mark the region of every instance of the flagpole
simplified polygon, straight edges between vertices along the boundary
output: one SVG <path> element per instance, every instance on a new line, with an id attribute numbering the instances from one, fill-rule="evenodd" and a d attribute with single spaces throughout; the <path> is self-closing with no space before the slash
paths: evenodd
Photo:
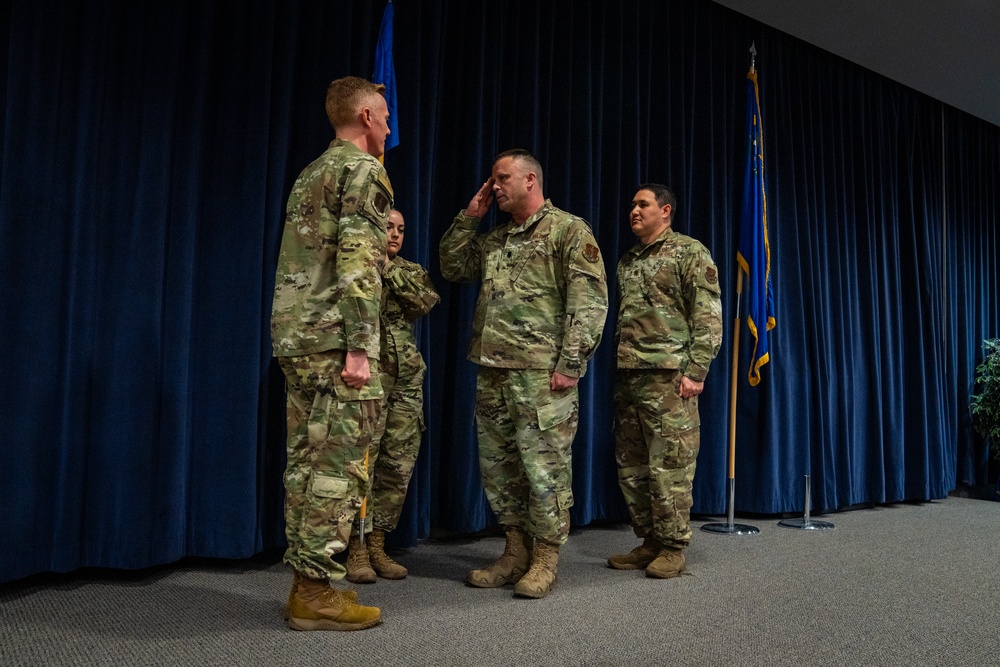
<path id="1" fill-rule="evenodd" d="M 727 481 L 727 523 L 710 523 L 702 525 L 701 530 L 713 533 L 725 534 L 746 535 L 759 533 L 759 529 L 752 525 L 735 523 L 735 452 L 736 430 L 736 411 L 738 387 L 738 371 L 740 328 L 740 308 L 742 291 L 743 273 L 741 268 L 737 263 L 736 313 L 734 324 L 731 385 L 731 396 L 729 430 L 728 464 Z"/>
<path id="2" fill-rule="evenodd" d="M 740 333 L 740 307 L 742 292 L 743 271 L 737 266 L 737 288 L 736 315 L 733 328 L 734 336 L 732 359 L 731 394 L 729 433 L 728 479 L 728 523 L 732 526 L 734 519 L 734 494 L 735 472 L 736 411 L 738 388 L 738 356 Z"/>
<path id="3" fill-rule="evenodd" d="M 737 260 L 737 276 L 735 317 L 733 329 L 733 347 L 732 360 L 728 460 L 727 483 L 727 523 L 709 523 L 702 526 L 701 530 L 714 533 L 743 535 L 759 533 L 759 529 L 751 525 L 735 523 L 735 453 L 736 431 L 736 413 L 738 389 L 738 376 L 741 302 L 743 279 L 743 268 Z M 750 52 L 751 57 L 750 70 L 751 75 L 755 72 L 755 59 L 756 53 L 755 44 L 751 43 Z"/>

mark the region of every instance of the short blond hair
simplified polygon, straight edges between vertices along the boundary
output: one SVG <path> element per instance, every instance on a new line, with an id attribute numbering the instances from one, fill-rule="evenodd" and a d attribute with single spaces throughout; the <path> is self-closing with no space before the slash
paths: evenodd
<path id="1" fill-rule="evenodd" d="M 354 123 L 360 108 L 375 95 L 384 95 L 385 89 L 384 84 L 376 84 L 360 77 L 348 76 L 332 81 L 328 86 L 325 103 L 326 113 L 331 124 L 335 130 L 349 126 Z"/>

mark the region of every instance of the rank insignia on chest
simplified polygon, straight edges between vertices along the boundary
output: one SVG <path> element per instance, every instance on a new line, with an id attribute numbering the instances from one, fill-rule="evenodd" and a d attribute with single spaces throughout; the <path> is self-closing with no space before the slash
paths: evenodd
<path id="1" fill-rule="evenodd" d="M 587 243 L 583 251 L 583 256 L 587 261 L 594 263 L 598 261 L 600 257 L 600 252 L 598 247 L 593 244 Z"/>
<path id="2" fill-rule="evenodd" d="M 708 267 L 706 270 L 706 279 L 709 283 L 714 284 L 718 283 L 717 270 L 713 267 Z"/>

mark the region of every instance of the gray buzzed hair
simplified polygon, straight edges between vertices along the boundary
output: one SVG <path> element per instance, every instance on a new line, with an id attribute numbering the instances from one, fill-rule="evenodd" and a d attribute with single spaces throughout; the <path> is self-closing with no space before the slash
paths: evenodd
<path id="1" fill-rule="evenodd" d="M 529 171 L 533 171 L 536 175 L 540 188 L 544 190 L 542 166 L 536 157 L 528 150 L 518 148 L 504 151 L 498 154 L 493 161 L 493 165 L 505 158 L 512 158 L 523 166 L 527 166 Z"/>

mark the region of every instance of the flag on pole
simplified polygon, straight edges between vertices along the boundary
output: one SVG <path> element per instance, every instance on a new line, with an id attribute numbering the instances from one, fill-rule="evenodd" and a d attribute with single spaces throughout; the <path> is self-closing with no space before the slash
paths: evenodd
<path id="1" fill-rule="evenodd" d="M 393 47 L 393 33 L 394 11 L 392 0 L 389 0 L 384 11 L 375 53 L 374 73 L 372 79 L 374 83 L 385 85 L 385 97 L 389 114 L 388 124 L 391 133 L 387 138 L 385 144 L 386 152 L 399 144 L 397 107 L 397 94 L 392 51 Z"/>
<path id="2" fill-rule="evenodd" d="M 750 386 L 757 386 L 761 380 L 760 369 L 771 360 L 767 333 L 776 326 L 773 307 L 773 295 L 770 274 L 770 251 L 768 239 L 768 223 L 764 173 L 764 146 L 762 133 L 757 72 L 752 64 L 747 77 L 747 134 L 748 140 L 742 214 L 737 259 L 739 266 L 748 276 L 749 286 L 747 299 L 748 309 L 748 326 L 755 339 L 748 375 Z"/>

